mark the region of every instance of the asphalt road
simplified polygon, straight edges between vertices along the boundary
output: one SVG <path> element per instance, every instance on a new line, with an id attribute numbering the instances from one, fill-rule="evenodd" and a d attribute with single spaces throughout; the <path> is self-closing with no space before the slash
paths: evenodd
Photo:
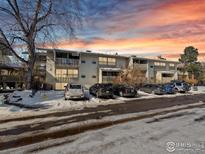
<path id="1" fill-rule="evenodd" d="M 59 127 L 67 125 L 67 126 L 78 122 L 82 122 L 87 120 L 102 119 L 105 117 L 122 115 L 125 114 L 145 112 L 147 111 L 166 108 L 183 105 L 190 104 L 194 104 L 200 101 L 205 102 L 205 94 L 197 94 L 195 95 L 186 95 L 174 97 L 166 98 L 139 99 L 137 100 L 127 101 L 126 103 L 106 105 L 102 105 L 95 108 L 85 108 L 82 110 L 72 111 L 68 111 L 49 113 L 42 115 L 33 116 L 9 119 L 4 120 L 4 119 L 0 120 L 0 124 L 4 125 L 8 125 L 8 128 L 4 129 L 0 129 L 0 151 L 12 148 L 19 147 L 36 143 L 50 139 L 55 139 L 72 135 L 78 134 L 89 130 L 102 128 L 107 127 L 113 125 L 112 123 L 105 123 L 89 125 L 83 126 L 79 129 L 74 128 L 70 129 L 59 129 L 51 133 L 45 131 L 55 127 Z M 150 114 L 149 116 L 134 118 L 130 118 L 119 121 L 114 124 L 122 123 L 128 121 L 141 119 L 150 117 L 155 115 Z M 34 120 L 38 118 L 38 121 L 33 123 L 29 122 Z M 52 120 L 44 120 L 44 118 L 48 118 L 48 116 Z M 195 107 L 205 107 L 204 105 L 198 106 Z M 27 122 L 24 125 L 23 122 Z M 18 124 L 20 122 L 23 124 Z"/>

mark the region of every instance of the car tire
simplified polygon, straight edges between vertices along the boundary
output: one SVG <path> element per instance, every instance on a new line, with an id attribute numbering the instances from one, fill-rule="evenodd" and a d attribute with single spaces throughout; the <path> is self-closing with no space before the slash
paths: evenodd
<path id="1" fill-rule="evenodd" d="M 178 93 L 179 92 L 177 88 L 175 88 L 174 91 L 176 93 Z"/>

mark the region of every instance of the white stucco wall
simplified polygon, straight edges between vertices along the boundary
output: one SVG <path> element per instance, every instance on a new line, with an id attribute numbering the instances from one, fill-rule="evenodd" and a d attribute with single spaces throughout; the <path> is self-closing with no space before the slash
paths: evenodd
<path id="1" fill-rule="evenodd" d="M 98 57 L 97 55 L 93 55 L 84 53 L 82 54 L 81 54 L 80 58 L 79 75 L 79 83 L 80 83 L 86 87 L 89 87 L 95 83 L 99 82 L 98 81 Z M 85 75 L 85 78 L 82 78 L 82 75 Z M 82 61 L 85 61 L 85 63 L 82 63 Z M 96 64 L 93 64 L 93 62 L 96 62 Z M 93 78 L 93 76 L 96 76 L 96 78 Z"/>

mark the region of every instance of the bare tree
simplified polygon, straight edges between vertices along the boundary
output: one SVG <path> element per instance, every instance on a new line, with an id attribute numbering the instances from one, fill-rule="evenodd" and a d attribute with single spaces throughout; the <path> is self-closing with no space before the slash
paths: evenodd
<path id="1" fill-rule="evenodd" d="M 5 41 L 1 41 L 1 43 L 4 47 L 8 49 L 22 62 L 26 64 L 27 68 L 27 88 L 30 88 L 33 79 L 33 71 L 34 65 L 36 58 L 36 44 L 41 44 L 49 42 L 53 42 L 57 39 L 59 39 L 66 36 L 64 35 L 74 36 L 75 29 L 80 27 L 81 23 L 81 13 L 80 0 L 5 0 L 0 2 L 0 37 Z M 24 48 L 28 54 L 28 58 L 22 57 L 21 52 Z"/>
<path id="2" fill-rule="evenodd" d="M 129 68 L 123 71 L 118 75 L 114 81 L 114 83 L 126 84 L 135 86 L 139 86 L 140 85 L 146 81 L 145 73 L 143 71 L 138 68 Z"/>

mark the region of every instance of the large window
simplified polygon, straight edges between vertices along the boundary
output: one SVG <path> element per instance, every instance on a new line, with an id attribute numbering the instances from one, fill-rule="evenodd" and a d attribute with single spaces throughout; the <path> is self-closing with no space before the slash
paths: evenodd
<path id="1" fill-rule="evenodd" d="M 102 65 L 116 65 L 116 58 L 100 57 L 99 58 L 99 64 Z"/>
<path id="2" fill-rule="evenodd" d="M 78 69 L 68 69 L 68 77 L 71 78 L 78 78 Z"/>
<path id="3" fill-rule="evenodd" d="M 147 64 L 149 62 L 147 60 L 141 59 L 133 59 L 133 63 L 142 64 Z"/>
<path id="4" fill-rule="evenodd" d="M 70 78 L 78 78 L 78 69 L 56 69 L 56 76 L 59 80 L 63 81 L 67 81 L 69 77 Z"/>
<path id="5" fill-rule="evenodd" d="M 107 65 L 107 58 L 105 57 L 99 57 L 99 64 L 103 65 Z"/>
<path id="6" fill-rule="evenodd" d="M 116 59 L 114 58 L 108 58 L 108 65 L 115 65 L 116 63 Z"/>
<path id="7" fill-rule="evenodd" d="M 56 69 L 56 77 L 67 77 L 67 69 Z"/>

